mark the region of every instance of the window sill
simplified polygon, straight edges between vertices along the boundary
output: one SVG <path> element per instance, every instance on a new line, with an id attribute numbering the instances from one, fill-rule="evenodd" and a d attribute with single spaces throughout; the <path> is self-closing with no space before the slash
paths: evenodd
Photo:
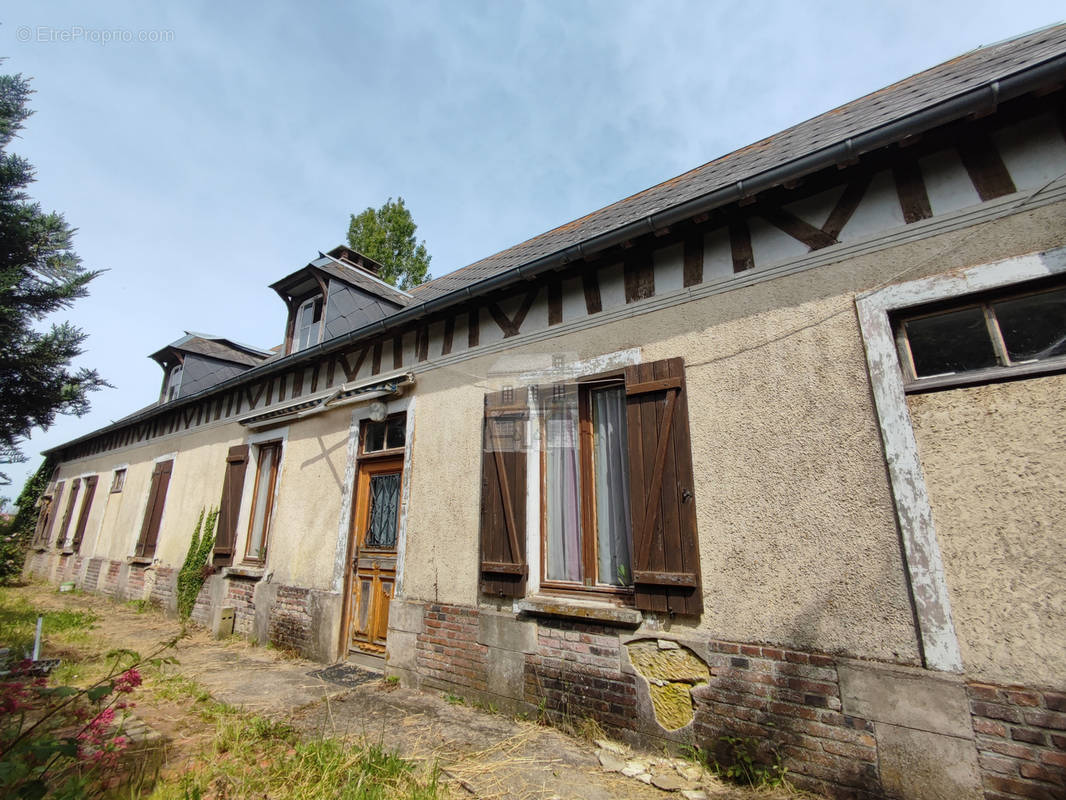
<path id="1" fill-rule="evenodd" d="M 525 598 L 517 601 L 516 608 L 520 613 L 536 616 L 544 616 L 586 620 L 608 624 L 629 627 L 638 627 L 644 621 L 641 612 L 633 608 L 623 607 L 600 601 L 595 601 L 564 597 L 538 595 Z"/>
<path id="2" fill-rule="evenodd" d="M 73 549 L 65 548 L 61 551 L 61 554 L 65 556 L 74 555 L 75 551 Z"/>
<path id="3" fill-rule="evenodd" d="M 253 580 L 258 580 L 262 579 L 265 573 L 265 569 L 261 567 L 239 566 L 230 566 L 222 568 L 221 573 L 223 578 L 239 578 Z"/>
<path id="4" fill-rule="evenodd" d="M 154 558 L 150 557 L 140 557 L 132 556 L 127 558 L 127 563 L 133 565 L 149 566 L 154 563 Z"/>

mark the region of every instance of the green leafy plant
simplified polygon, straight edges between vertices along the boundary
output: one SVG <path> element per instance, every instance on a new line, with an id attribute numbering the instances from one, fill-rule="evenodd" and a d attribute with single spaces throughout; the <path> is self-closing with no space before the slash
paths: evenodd
<path id="1" fill-rule="evenodd" d="M 127 649 L 114 650 L 106 655 L 111 665 L 103 678 L 84 688 L 65 685 L 49 686 L 47 678 L 37 674 L 34 662 L 24 661 L 14 667 L 0 684 L 0 796 L 36 800 L 48 796 L 69 799 L 105 796 L 119 781 L 118 759 L 129 743 L 122 730 L 126 709 L 134 705 L 127 699 L 142 682 L 140 667 L 174 661 L 161 655 L 176 644 L 175 639 L 163 644 L 147 658 Z"/>
<path id="2" fill-rule="evenodd" d="M 446 693 L 442 696 L 444 700 L 451 705 L 465 705 L 465 700 L 460 696 L 456 695 L 452 693 Z"/>
<path id="3" fill-rule="evenodd" d="M 206 578 L 206 567 L 215 543 L 215 527 L 219 512 L 217 508 L 205 513 L 205 509 L 201 509 L 185 560 L 179 572 L 177 582 L 177 598 L 179 617 L 186 620 L 190 617 L 197 598 Z"/>
<path id="4" fill-rule="evenodd" d="M 768 763 L 759 757 L 759 740 L 754 737 L 726 736 L 719 737 L 715 754 L 710 756 L 698 748 L 692 747 L 685 748 L 686 755 L 704 766 L 717 776 L 737 784 L 759 788 L 788 787 L 787 769 L 783 764 L 783 757 L 774 750 L 769 751 L 770 759 Z"/>

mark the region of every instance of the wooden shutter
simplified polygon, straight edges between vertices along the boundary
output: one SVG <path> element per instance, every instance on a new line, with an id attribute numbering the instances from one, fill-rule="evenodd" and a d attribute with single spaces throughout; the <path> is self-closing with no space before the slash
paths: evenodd
<path id="1" fill-rule="evenodd" d="M 526 539 L 526 430 L 528 414 L 525 404 L 525 390 L 489 394 L 485 399 L 480 531 L 481 571 L 481 591 L 496 596 L 520 597 L 524 595 L 528 568 L 525 557 Z"/>
<path id="2" fill-rule="evenodd" d="M 636 606 L 644 610 L 694 615 L 703 613 L 691 452 L 683 360 L 675 358 L 626 368 L 627 419 L 630 472 L 630 496 L 633 533 L 633 574 Z"/>
<path id="3" fill-rule="evenodd" d="M 150 558 L 154 557 L 155 550 L 168 487 L 172 469 L 173 462 L 169 460 L 157 463 L 152 475 L 148 501 L 136 550 L 136 556 Z"/>
<path id="4" fill-rule="evenodd" d="M 227 457 L 213 556 L 214 564 L 228 564 L 232 562 L 236 531 L 249 455 L 249 445 L 243 444 L 232 446 L 229 450 Z"/>
<path id="5" fill-rule="evenodd" d="M 64 483 L 60 482 L 56 485 L 52 497 L 48 499 L 48 503 L 46 507 L 42 508 L 42 515 L 39 521 L 39 527 L 35 541 L 38 546 L 47 547 L 51 537 L 52 530 L 62 497 L 64 488 Z"/>
<path id="6" fill-rule="evenodd" d="M 94 475 L 86 479 L 85 486 L 85 495 L 79 515 L 72 543 L 72 548 L 75 552 L 79 551 L 87 524 L 98 481 L 98 477 Z"/>
<path id="7" fill-rule="evenodd" d="M 81 481 L 80 479 L 74 479 L 71 485 L 71 491 L 64 514 L 60 531 L 55 543 L 56 548 L 61 548 L 65 545 L 71 519 L 79 492 Z"/>

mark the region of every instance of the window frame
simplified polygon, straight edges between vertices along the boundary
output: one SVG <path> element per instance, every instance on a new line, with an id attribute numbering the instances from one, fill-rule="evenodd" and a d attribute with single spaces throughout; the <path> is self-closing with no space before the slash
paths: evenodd
<path id="1" fill-rule="evenodd" d="M 183 362 L 179 362 L 168 370 L 164 390 L 163 402 L 168 403 L 179 399 L 181 386 L 183 375 Z"/>
<path id="2" fill-rule="evenodd" d="M 619 388 L 625 391 L 625 369 L 615 369 L 538 387 L 536 392 L 546 389 L 554 393 L 557 387 L 563 387 L 563 394 L 573 386 L 578 394 L 578 424 L 577 428 L 579 481 L 581 566 L 583 575 L 598 575 L 598 548 L 596 496 L 593 489 L 595 474 L 591 395 L 596 389 Z M 629 605 L 634 604 L 635 590 L 632 576 L 633 540 L 632 522 L 627 533 L 630 558 L 630 583 L 626 585 L 602 584 L 593 579 L 591 583 L 568 581 L 548 578 L 548 518 L 547 461 L 546 408 L 550 400 L 536 396 L 538 432 L 539 538 L 539 591 L 545 594 L 585 598 L 596 597 Z M 627 493 L 626 502 L 631 503 L 631 489 Z"/>
<path id="3" fill-rule="evenodd" d="M 394 457 L 405 453 L 407 441 L 407 412 L 405 410 L 387 415 L 381 422 L 375 422 L 369 418 L 362 420 L 360 426 L 357 459 L 365 460 Z M 365 448 L 370 427 L 374 425 L 382 425 L 386 426 L 385 430 L 384 447 L 378 450 L 369 451 Z M 404 444 L 390 448 L 387 440 L 388 424 L 396 420 L 402 420 L 401 428 L 404 432 Z"/>
<path id="4" fill-rule="evenodd" d="M 108 494 L 122 493 L 126 480 L 128 467 L 118 467 L 113 470 L 111 487 Z"/>
<path id="5" fill-rule="evenodd" d="M 281 460 L 283 451 L 284 439 L 278 438 L 255 443 L 256 476 L 253 485 L 244 552 L 243 563 L 258 565 L 265 564 L 269 550 L 268 546 L 269 536 L 272 526 L 273 515 L 275 511 Z M 253 539 L 262 470 L 263 452 L 268 449 L 276 450 L 272 460 L 269 478 L 270 484 L 269 491 L 266 496 L 267 507 L 263 517 L 263 527 L 261 541 L 257 555 L 251 554 L 251 546 Z"/>
<path id="6" fill-rule="evenodd" d="M 292 327 L 292 337 L 290 345 L 290 353 L 296 353 L 309 348 L 321 342 L 324 327 L 325 313 L 325 296 L 320 290 L 305 297 L 295 304 Z M 310 336 L 306 345 L 300 346 L 301 329 L 301 319 L 304 309 L 310 304 L 313 311 L 315 304 L 321 305 L 317 327 L 317 331 Z M 312 320 L 310 329 L 317 324 Z"/>
<path id="7" fill-rule="evenodd" d="M 996 303 L 1024 298 L 1066 289 L 1066 279 L 1059 275 L 1016 283 L 969 294 L 951 297 L 920 305 L 895 310 L 889 315 L 906 394 L 1029 377 L 1066 371 L 1066 355 L 1012 363 L 994 307 Z M 989 339 L 997 364 L 986 368 L 919 377 L 916 372 L 914 359 L 906 329 L 906 323 L 973 308 L 981 309 Z"/>

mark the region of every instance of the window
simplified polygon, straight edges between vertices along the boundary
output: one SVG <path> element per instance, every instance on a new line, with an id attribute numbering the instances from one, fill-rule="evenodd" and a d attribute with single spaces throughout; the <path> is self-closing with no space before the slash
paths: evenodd
<path id="1" fill-rule="evenodd" d="M 303 302 L 299 307 L 296 314 L 292 346 L 292 352 L 296 352 L 318 343 L 321 338 L 321 333 L 323 310 L 323 298 L 320 294 Z"/>
<path id="2" fill-rule="evenodd" d="M 380 422 L 366 421 L 363 426 L 361 445 L 361 453 L 365 455 L 381 453 L 403 448 L 405 444 L 406 428 L 406 414 L 402 413 L 390 417 Z"/>
<path id="3" fill-rule="evenodd" d="M 81 478 L 75 478 L 71 484 L 71 489 L 62 522 L 55 544 L 56 548 L 61 548 L 65 546 L 70 525 L 74 509 L 76 505 L 81 483 Z"/>
<path id="4" fill-rule="evenodd" d="M 164 402 L 170 402 L 176 399 L 179 395 L 183 371 L 183 365 L 179 364 L 170 369 L 164 394 Z"/>
<path id="5" fill-rule="evenodd" d="M 156 546 L 161 525 L 168 489 L 173 467 L 173 460 L 167 459 L 156 462 L 152 475 L 141 529 L 135 551 L 135 557 L 142 559 L 153 559 L 155 554 Z"/>
<path id="6" fill-rule="evenodd" d="M 631 602 L 640 610 L 697 616 L 703 610 L 683 361 L 677 358 L 624 368 L 624 372 L 591 377 L 576 383 L 492 393 L 485 398 L 481 511 L 481 591 L 489 596 L 524 597 L 529 572 L 528 550 L 541 564 L 537 578 L 541 590 L 561 594 L 595 591 L 603 599 Z M 530 448 L 529 422 L 536 416 L 540 448 Z M 527 520 L 527 506 L 541 509 L 538 519 Z M 529 501 L 535 486 L 540 502 Z M 533 544 L 527 544 L 527 530 L 534 532 Z M 526 397 L 537 398 L 532 408 Z"/>
<path id="7" fill-rule="evenodd" d="M 1000 291 L 906 311 L 896 316 L 896 339 L 907 388 L 913 390 L 977 382 L 1066 368 L 1066 289 L 1059 280 L 1058 285 L 1032 284 L 1026 290 Z"/>
<path id="8" fill-rule="evenodd" d="M 126 478 L 126 468 L 120 468 L 115 470 L 114 469 L 112 484 L 110 490 L 111 493 L 119 493 L 123 490 Z"/>
<path id="9" fill-rule="evenodd" d="M 267 549 L 267 536 L 274 507 L 275 492 L 282 446 L 281 440 L 258 445 L 257 453 L 256 477 L 250 516 L 248 540 L 246 546 L 246 560 L 260 562 L 265 561 Z"/>
<path id="10" fill-rule="evenodd" d="M 543 514 L 541 524 L 543 547 L 542 586 L 624 588 L 632 586 L 632 531 L 630 513 L 625 387 L 620 376 L 613 384 L 554 386 L 551 392 L 537 393 L 546 399 L 541 415 L 541 486 Z"/>

